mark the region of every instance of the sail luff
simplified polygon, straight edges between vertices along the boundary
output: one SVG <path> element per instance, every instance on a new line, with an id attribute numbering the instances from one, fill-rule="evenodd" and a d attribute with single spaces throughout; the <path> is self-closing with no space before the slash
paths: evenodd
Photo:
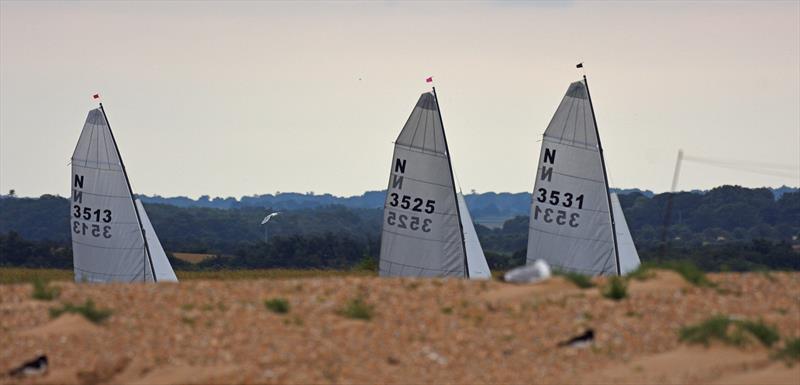
<path id="1" fill-rule="evenodd" d="M 590 108 L 592 118 L 597 138 L 597 145 L 600 156 L 606 191 L 606 196 L 608 200 L 609 212 L 611 222 L 613 241 L 613 246 L 615 254 L 616 268 L 617 275 L 621 275 L 621 270 L 619 256 L 619 248 L 617 238 L 616 229 L 611 199 L 607 174 L 603 151 L 595 114 L 591 97 L 588 85 L 588 81 L 586 75 L 583 75 L 583 79 Z"/>
<path id="2" fill-rule="evenodd" d="M 137 209 L 131 184 L 120 152 L 111 127 L 106 114 L 102 103 L 99 103 L 99 106 L 111 137 L 111 139 L 120 162 L 120 166 L 129 191 L 131 202 L 135 210 L 139 230 L 141 233 L 144 244 L 144 268 L 150 267 L 150 271 L 154 282 L 157 282 L 155 271 L 150 254 L 146 236 L 140 215 Z M 143 281 L 147 282 L 147 274 L 143 274 Z"/>
<path id="3" fill-rule="evenodd" d="M 435 87 L 432 87 L 434 99 L 442 130 L 442 137 L 449 167 L 450 176 L 453 189 L 453 194 L 457 201 L 458 198 L 458 194 L 456 187 L 451 158 L 446 136 L 446 132 L 443 123 L 443 121 L 438 101 L 438 96 Z M 461 244 L 464 255 L 464 272 L 466 278 L 470 278 L 467 252 L 464 234 L 464 227 L 462 222 L 460 209 L 458 203 L 456 201 L 456 209 L 461 239 Z M 435 141 L 435 134 L 434 139 Z"/>

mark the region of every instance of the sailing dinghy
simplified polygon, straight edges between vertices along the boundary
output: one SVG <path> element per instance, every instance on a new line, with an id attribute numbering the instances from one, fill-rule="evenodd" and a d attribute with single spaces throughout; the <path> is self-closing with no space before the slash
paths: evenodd
<path id="1" fill-rule="evenodd" d="M 395 143 L 388 188 L 384 209 L 379 270 L 381 276 L 444 277 L 460 277 L 478 279 L 490 278 L 491 274 L 462 194 L 456 191 L 451 161 L 435 89 L 431 92 L 423 92 Z"/>
<path id="2" fill-rule="evenodd" d="M 531 207 L 527 256 L 527 264 L 532 264 L 538 259 L 544 259 L 554 270 L 574 272 L 589 275 L 619 275 L 636 269 L 640 263 L 617 197 L 610 194 L 603 153 L 587 81 L 585 75 L 582 80 L 571 84 L 544 133 Z"/>
<path id="3" fill-rule="evenodd" d="M 141 202 L 134 198 L 131 186 L 115 140 L 101 102 L 99 108 L 90 110 L 71 160 L 72 169 L 71 182 L 72 194 L 70 214 L 75 282 L 147 282 L 178 281 L 175 274 L 159 241 Z"/>

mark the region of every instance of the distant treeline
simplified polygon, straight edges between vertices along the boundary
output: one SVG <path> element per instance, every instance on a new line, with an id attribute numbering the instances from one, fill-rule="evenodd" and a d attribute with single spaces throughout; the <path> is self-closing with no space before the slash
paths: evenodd
<path id="1" fill-rule="evenodd" d="M 304 193 L 280 192 L 236 198 L 232 197 L 212 197 L 205 195 L 195 199 L 182 196 L 176 197 L 167 197 L 139 195 L 140 199 L 146 203 L 166 204 L 181 207 L 200 207 L 226 209 L 249 207 L 270 207 L 276 210 L 292 210 L 304 208 L 312 208 L 331 205 L 339 205 L 350 208 L 381 208 L 384 203 L 386 190 L 380 191 L 369 191 L 359 196 L 339 197 L 328 194 L 316 195 L 312 192 Z M 521 193 L 497 193 L 493 192 L 479 193 L 474 192 L 464 196 L 473 217 L 481 218 L 486 217 L 505 217 L 509 218 L 519 215 L 528 215 L 530 200 L 530 194 L 525 192 Z M 612 192 L 620 194 L 640 193 L 647 197 L 653 197 L 654 193 L 649 190 L 611 188 Z M 779 188 L 769 189 L 777 200 L 786 192 L 796 192 L 797 188 L 784 186 Z M 694 190 L 690 193 L 705 194 L 706 190 Z"/>
<path id="2" fill-rule="evenodd" d="M 174 261 L 175 268 L 250 267 L 295 267 L 344 268 L 379 255 L 382 192 L 373 192 L 380 195 L 379 208 L 355 208 L 342 205 L 327 205 L 285 210 L 265 227 L 260 224 L 264 216 L 277 208 L 256 206 L 233 206 L 223 209 L 146 203 L 148 214 L 167 252 L 190 252 L 220 255 L 195 266 Z M 748 270 L 762 268 L 800 269 L 800 255 L 792 248 L 800 232 L 800 192 L 782 192 L 777 200 L 773 190 L 724 186 L 705 192 L 689 192 L 653 195 L 636 191 L 619 197 L 642 260 L 671 259 L 689 259 L 708 270 Z M 71 267 L 69 203 L 66 198 L 46 195 L 39 198 L 0 198 L 0 265 L 43 267 Z M 470 211 L 507 213 L 521 205 L 525 206 L 524 214 L 505 221 L 500 229 L 475 226 L 491 267 L 504 269 L 524 263 L 527 240 L 529 194 L 487 194 L 468 195 Z M 666 235 L 667 245 L 662 241 L 665 212 L 670 195 L 672 200 L 672 218 Z"/>

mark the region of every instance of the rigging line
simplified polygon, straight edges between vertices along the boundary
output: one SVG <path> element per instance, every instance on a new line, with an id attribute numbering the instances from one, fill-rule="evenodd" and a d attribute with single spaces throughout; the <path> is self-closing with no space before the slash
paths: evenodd
<path id="1" fill-rule="evenodd" d="M 702 163 L 712 163 L 721 164 L 754 166 L 766 168 L 783 169 L 793 171 L 798 169 L 793 165 L 777 163 L 759 162 L 755 162 L 739 160 L 728 160 L 707 158 L 701 157 L 689 156 L 685 155 L 682 159 Z"/>
<path id="2" fill-rule="evenodd" d="M 739 171 L 748 172 L 755 174 L 772 176 L 781 177 L 793 178 L 798 176 L 798 174 L 794 174 L 784 173 L 773 171 L 762 170 L 732 166 L 718 164 L 706 163 L 706 165 Z"/>

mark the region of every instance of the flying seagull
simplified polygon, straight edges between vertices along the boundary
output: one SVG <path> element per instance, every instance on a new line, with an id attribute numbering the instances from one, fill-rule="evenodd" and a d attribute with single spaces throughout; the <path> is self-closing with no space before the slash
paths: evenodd
<path id="1" fill-rule="evenodd" d="M 263 225 L 270 221 L 272 218 L 280 214 L 280 212 L 275 212 L 268 215 L 262 220 L 261 224 Z"/>

